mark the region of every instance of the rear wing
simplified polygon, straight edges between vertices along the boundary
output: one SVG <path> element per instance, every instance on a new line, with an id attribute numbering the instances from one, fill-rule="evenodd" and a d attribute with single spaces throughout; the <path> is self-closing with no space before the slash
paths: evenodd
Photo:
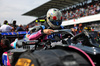
<path id="1" fill-rule="evenodd" d="M 24 35 L 28 32 L 26 31 L 21 31 L 17 32 L 1 32 L 0 34 L 3 35 L 8 36 L 13 35 L 24 34 Z"/>
<path id="2" fill-rule="evenodd" d="M 6 39 L 18 38 L 23 38 L 26 33 L 29 33 L 26 31 L 19 31 L 17 32 L 1 32 L 0 35 L 0 41 L 3 37 L 5 39 L 8 38 Z"/>

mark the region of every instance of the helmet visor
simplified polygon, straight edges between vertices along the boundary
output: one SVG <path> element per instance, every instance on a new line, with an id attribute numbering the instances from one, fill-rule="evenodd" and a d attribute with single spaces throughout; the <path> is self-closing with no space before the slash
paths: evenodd
<path id="1" fill-rule="evenodd" d="M 53 23 L 51 24 L 58 26 L 62 24 L 62 20 L 54 20 L 49 22 Z"/>

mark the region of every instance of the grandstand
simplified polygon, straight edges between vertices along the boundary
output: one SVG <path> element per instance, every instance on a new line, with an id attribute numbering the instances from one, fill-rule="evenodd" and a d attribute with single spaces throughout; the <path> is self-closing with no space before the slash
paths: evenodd
<path id="1" fill-rule="evenodd" d="M 53 8 L 57 8 L 61 10 L 63 15 L 63 21 L 62 25 L 65 26 L 67 27 L 65 28 L 71 27 L 75 24 L 84 23 L 82 24 L 86 26 L 90 25 L 96 28 L 97 28 L 97 25 L 100 29 L 100 21 L 99 23 L 100 19 L 99 20 L 100 16 L 100 13 L 99 15 L 100 11 L 100 10 L 97 10 L 98 8 L 100 9 L 100 4 L 99 0 L 90 0 L 91 1 L 89 4 L 89 0 L 52 0 L 51 0 L 47 2 L 42 5 L 41 5 L 38 7 L 34 9 L 29 11 L 29 12 L 23 14 L 23 15 L 32 16 L 38 17 L 38 18 L 30 23 L 28 24 L 32 25 L 32 23 L 39 22 L 37 21 L 41 22 L 41 18 L 43 20 L 45 21 L 43 21 L 42 22 L 46 21 L 45 20 L 45 16 L 48 9 Z M 95 9 L 95 14 L 94 12 Z M 78 14 L 77 12 L 78 10 Z"/>

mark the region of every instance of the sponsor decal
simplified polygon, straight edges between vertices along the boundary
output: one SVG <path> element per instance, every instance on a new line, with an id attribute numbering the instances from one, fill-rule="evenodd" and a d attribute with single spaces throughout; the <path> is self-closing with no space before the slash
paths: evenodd
<path id="1" fill-rule="evenodd" d="M 21 59 L 18 59 L 17 64 L 16 62 L 15 66 L 30 66 L 30 65 L 31 61 L 31 59 L 23 58 L 19 58 Z M 31 65 L 32 66 L 34 66 L 34 64 Z"/>
<path id="2" fill-rule="evenodd" d="M 31 64 L 31 66 L 36 66 L 33 64 Z"/>

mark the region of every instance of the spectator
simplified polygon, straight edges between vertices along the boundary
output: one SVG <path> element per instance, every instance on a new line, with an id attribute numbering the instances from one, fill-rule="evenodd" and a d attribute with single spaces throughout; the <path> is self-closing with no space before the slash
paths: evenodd
<path id="1" fill-rule="evenodd" d="M 11 47 L 10 44 L 9 39 L 1 39 L 0 42 L 0 63 L 1 65 L 0 66 L 4 66 L 2 62 L 2 54 L 7 51 L 11 49 L 15 49 Z"/>
<path id="2" fill-rule="evenodd" d="M 74 28 L 73 26 L 75 33 L 74 32 L 75 35 L 78 34 L 78 27 L 75 23 L 74 26 Z"/>
<path id="3" fill-rule="evenodd" d="M 14 20 L 12 26 L 14 28 L 14 32 L 18 26 L 16 24 L 16 20 Z"/>
<path id="4" fill-rule="evenodd" d="M 27 25 L 25 29 L 27 31 L 29 31 L 29 25 Z"/>
<path id="5" fill-rule="evenodd" d="M 3 32 L 10 32 L 13 28 L 14 30 L 14 28 L 8 25 L 8 21 L 6 19 L 3 24 L 0 28 L 0 31 Z"/>
<path id="6" fill-rule="evenodd" d="M 71 30 L 73 34 L 74 35 L 75 35 L 75 31 L 74 28 L 71 28 Z"/>
<path id="7" fill-rule="evenodd" d="M 78 31 L 80 34 L 83 30 L 83 26 L 80 22 L 78 29 Z"/>
<path id="8" fill-rule="evenodd" d="M 16 29 L 16 31 L 24 31 L 24 28 L 23 30 L 21 23 Z"/>

